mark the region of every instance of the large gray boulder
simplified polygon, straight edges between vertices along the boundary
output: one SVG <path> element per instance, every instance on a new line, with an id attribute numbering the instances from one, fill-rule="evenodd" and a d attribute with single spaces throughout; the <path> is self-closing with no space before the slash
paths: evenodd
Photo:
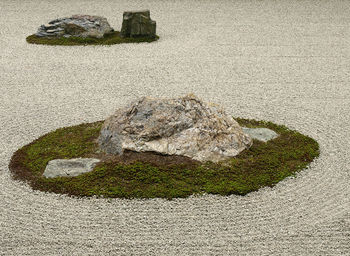
<path id="1" fill-rule="evenodd" d="M 193 95 L 188 95 L 184 97 L 173 99 L 160 99 L 144 97 L 126 107 L 118 109 L 115 113 L 105 121 L 101 130 L 98 140 L 101 150 L 110 154 L 123 154 L 124 150 L 130 150 L 140 152 L 144 152 L 151 151 L 169 155 L 179 155 L 186 156 L 199 161 L 210 161 L 217 162 L 235 156 L 245 149 L 252 145 L 252 139 L 242 131 L 242 129 L 236 121 L 225 113 L 221 108 L 213 104 L 206 104 Z"/>
<path id="2" fill-rule="evenodd" d="M 87 38 L 85 37 L 103 38 L 107 34 L 111 33 L 114 31 L 112 27 L 108 23 L 106 18 L 98 16 L 82 15 L 73 15 L 72 17 L 66 18 L 61 18 L 50 21 L 47 25 L 41 25 L 38 30 L 35 36 L 44 37 L 69 37 L 73 36 Z"/>
<path id="3" fill-rule="evenodd" d="M 72 159 L 56 159 L 49 161 L 43 174 L 46 178 L 63 177 L 70 177 L 77 176 L 84 173 L 92 171 L 95 165 L 100 161 L 99 159 L 89 158 L 76 158 Z"/>
<path id="4" fill-rule="evenodd" d="M 150 19 L 150 12 L 149 10 L 145 10 L 143 11 L 132 11 L 124 12 L 123 15 L 123 20 L 122 25 L 121 32 L 120 36 L 126 38 L 124 37 L 129 37 L 133 38 L 138 37 L 147 37 L 154 38 L 156 35 L 156 22 Z"/>

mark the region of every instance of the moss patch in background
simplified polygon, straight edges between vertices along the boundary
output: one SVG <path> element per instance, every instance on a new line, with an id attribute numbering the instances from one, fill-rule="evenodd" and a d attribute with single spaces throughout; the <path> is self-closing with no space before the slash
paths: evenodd
<path id="1" fill-rule="evenodd" d="M 319 155 L 319 144 L 311 138 L 283 126 L 268 122 L 235 118 L 241 126 L 252 127 L 264 127 L 274 130 L 280 136 L 266 143 L 255 140 L 251 148 L 243 152 L 234 158 L 217 164 L 211 162 L 203 163 L 180 156 L 165 156 L 150 152 L 140 153 L 129 151 L 122 156 L 112 156 L 98 151 L 97 141 L 103 121 L 58 129 L 43 136 L 18 150 L 13 156 L 9 166 L 14 178 L 28 182 L 33 189 L 77 196 L 99 196 L 117 198 L 153 198 L 157 197 L 170 199 L 181 197 L 187 197 L 193 194 L 202 194 L 206 193 L 224 195 L 238 194 L 243 195 L 266 186 L 272 187 L 280 181 L 305 168 L 313 159 Z M 69 159 L 79 157 L 93 157 L 101 160 L 91 172 L 74 177 L 68 177 L 46 178 L 42 175 L 48 162 L 54 159 Z"/>
<path id="2" fill-rule="evenodd" d="M 120 32 L 116 31 L 110 34 L 109 34 L 102 38 L 91 38 L 71 37 L 67 38 L 61 37 L 55 37 L 49 38 L 43 37 L 39 37 L 34 34 L 27 37 L 26 40 L 29 43 L 33 44 L 56 45 L 66 46 L 89 45 L 109 45 L 125 43 L 133 43 L 152 42 L 157 40 L 160 38 L 157 36 L 154 38 L 147 37 L 133 38 L 123 38 L 119 36 Z"/>

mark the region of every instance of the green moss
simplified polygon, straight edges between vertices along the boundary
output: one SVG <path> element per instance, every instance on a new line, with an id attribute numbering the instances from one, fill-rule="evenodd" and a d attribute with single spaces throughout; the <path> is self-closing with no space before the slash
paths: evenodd
<path id="1" fill-rule="evenodd" d="M 152 164 L 146 161 L 126 164 L 107 159 L 104 154 L 99 152 L 96 141 L 103 122 L 98 122 L 59 129 L 43 136 L 30 144 L 23 147 L 14 154 L 10 164 L 10 168 L 15 178 L 25 180 L 35 189 L 79 196 L 90 196 L 95 195 L 107 197 L 128 198 L 152 198 L 159 197 L 168 199 L 206 193 L 224 195 L 229 195 L 233 194 L 244 195 L 265 186 L 272 186 L 287 177 L 292 175 L 304 168 L 319 154 L 319 147 L 317 142 L 311 138 L 274 123 L 236 118 L 240 125 L 250 127 L 267 127 L 278 133 L 279 137 L 266 143 L 254 140 L 253 146 L 236 157 L 217 164 L 210 162 L 189 166 L 178 163 L 174 165 Z M 73 177 L 46 178 L 42 175 L 49 160 L 61 158 L 74 158 L 77 157 L 95 157 L 103 159 L 93 171 L 79 176 Z"/>
<path id="2" fill-rule="evenodd" d="M 139 38 L 122 38 L 119 36 L 120 32 L 116 31 L 102 38 L 91 38 L 71 37 L 67 38 L 61 37 L 55 37 L 49 38 L 39 37 L 34 34 L 27 37 L 26 40 L 29 43 L 33 44 L 56 45 L 68 46 L 83 45 L 109 45 L 125 43 L 131 43 L 152 42 L 157 40 L 160 38 L 157 36 L 154 38 L 145 37 Z"/>

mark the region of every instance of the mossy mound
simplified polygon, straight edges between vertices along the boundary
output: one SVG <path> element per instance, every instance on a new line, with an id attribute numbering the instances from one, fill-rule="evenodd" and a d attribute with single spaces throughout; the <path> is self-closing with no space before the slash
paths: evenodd
<path id="1" fill-rule="evenodd" d="M 133 43 L 152 42 L 157 40 L 160 38 L 157 36 L 154 38 L 145 37 L 135 38 L 124 38 L 120 37 L 120 31 L 116 31 L 110 34 L 109 34 L 102 38 L 91 38 L 71 37 L 67 38 L 63 37 L 54 37 L 50 38 L 44 37 L 39 37 L 34 34 L 27 37 L 26 40 L 29 43 L 33 44 L 56 45 L 68 46 L 85 45 L 109 45 L 125 43 Z"/>
<path id="2" fill-rule="evenodd" d="M 206 193 L 224 195 L 244 195 L 265 186 L 271 187 L 285 178 L 292 175 L 306 167 L 313 159 L 319 155 L 319 147 L 317 142 L 311 138 L 283 126 L 268 122 L 236 118 L 240 125 L 248 127 L 265 127 L 273 130 L 278 133 L 279 137 L 266 143 L 254 140 L 253 146 L 236 157 L 217 164 L 211 162 L 203 163 L 180 156 L 165 156 L 150 152 L 140 153 L 128 151 L 122 156 L 112 156 L 100 152 L 96 143 L 103 121 L 58 129 L 43 136 L 18 150 L 13 156 L 9 166 L 14 178 L 28 182 L 33 189 L 77 196 L 98 196 L 118 198 L 153 198 L 157 197 L 170 199 L 180 197 L 187 197 L 193 194 L 202 194 Z M 103 160 L 90 172 L 74 177 L 68 177 L 46 178 L 42 175 L 48 162 L 54 159 L 69 159 L 79 157 L 91 157 Z"/>

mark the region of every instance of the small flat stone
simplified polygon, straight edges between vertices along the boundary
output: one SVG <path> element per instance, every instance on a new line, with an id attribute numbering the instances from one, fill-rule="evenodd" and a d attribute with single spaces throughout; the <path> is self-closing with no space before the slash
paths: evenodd
<path id="1" fill-rule="evenodd" d="M 244 133 L 248 134 L 252 139 L 255 139 L 264 142 L 277 138 L 279 136 L 277 133 L 270 129 L 266 128 L 252 128 L 242 127 Z"/>
<path id="2" fill-rule="evenodd" d="M 49 161 L 43 174 L 46 178 L 63 177 L 70 177 L 77 176 L 84 173 L 92 171 L 95 165 L 100 161 L 99 159 L 89 158 L 77 158 L 73 159 L 57 159 Z"/>

